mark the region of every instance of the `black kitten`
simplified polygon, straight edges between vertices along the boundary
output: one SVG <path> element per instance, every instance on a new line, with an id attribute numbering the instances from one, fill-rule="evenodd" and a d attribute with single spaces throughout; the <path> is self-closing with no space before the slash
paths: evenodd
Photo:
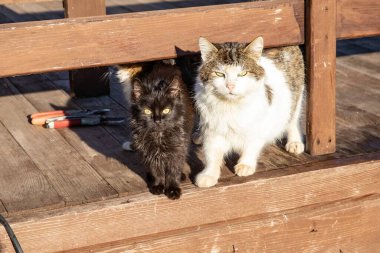
<path id="1" fill-rule="evenodd" d="M 189 94 L 181 77 L 181 72 L 179 67 L 159 62 L 146 70 L 133 77 L 131 81 L 131 119 L 132 141 L 130 148 L 140 153 L 143 162 L 151 170 L 148 179 L 150 191 L 154 194 L 159 194 L 164 193 L 169 199 L 178 199 L 181 194 L 180 182 L 183 168 L 187 159 L 188 149 L 192 127 L 193 115 L 193 109 Z M 124 147 L 129 146 L 124 144 Z"/>

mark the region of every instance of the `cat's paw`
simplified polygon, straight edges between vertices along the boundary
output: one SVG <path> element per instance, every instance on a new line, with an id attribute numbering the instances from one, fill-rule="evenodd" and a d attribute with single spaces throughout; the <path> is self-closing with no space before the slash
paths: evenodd
<path id="1" fill-rule="evenodd" d="M 133 144 L 132 142 L 128 141 L 127 141 L 122 144 L 122 148 L 127 151 L 134 151 Z"/>
<path id="2" fill-rule="evenodd" d="M 202 137 L 200 132 L 194 132 L 192 135 L 192 142 L 197 145 L 203 144 L 202 143 Z"/>
<path id="3" fill-rule="evenodd" d="M 201 173 L 196 176 L 195 183 L 198 187 L 209 187 L 213 186 L 217 183 L 218 179 L 217 177 L 212 176 L 205 174 Z"/>
<path id="4" fill-rule="evenodd" d="M 167 188 L 166 188 L 164 192 L 166 196 L 170 199 L 175 200 L 175 199 L 179 199 L 181 195 L 181 188 L 180 188 L 177 186 L 171 186 Z"/>
<path id="5" fill-rule="evenodd" d="M 163 184 L 159 184 L 157 185 L 153 185 L 150 187 L 150 191 L 152 194 L 159 195 L 163 193 L 164 191 L 164 186 Z"/>
<path id="6" fill-rule="evenodd" d="M 250 166 L 245 164 L 238 164 L 234 167 L 235 171 L 235 175 L 236 174 L 239 176 L 249 176 L 255 173 L 256 169 L 254 166 Z"/>
<path id="7" fill-rule="evenodd" d="M 288 153 L 293 153 L 298 155 L 299 154 L 303 153 L 305 148 L 303 143 L 301 142 L 296 141 L 294 142 L 288 142 L 285 147 L 286 151 L 290 152 Z"/>

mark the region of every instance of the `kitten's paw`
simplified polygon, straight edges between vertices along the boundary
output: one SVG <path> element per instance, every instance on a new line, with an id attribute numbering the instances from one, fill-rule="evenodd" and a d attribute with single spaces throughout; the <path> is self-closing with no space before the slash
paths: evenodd
<path id="1" fill-rule="evenodd" d="M 294 142 L 288 142 L 285 147 L 286 151 L 288 151 L 290 153 L 299 154 L 303 153 L 305 148 L 303 143 L 301 142 L 296 141 Z"/>
<path id="2" fill-rule="evenodd" d="M 127 141 L 122 144 L 122 148 L 127 151 L 134 151 L 133 147 L 133 143 L 129 141 Z"/>
<path id="3" fill-rule="evenodd" d="M 150 187 L 150 191 L 152 194 L 159 195 L 163 193 L 164 191 L 164 186 L 163 184 L 159 184 L 157 185 L 153 185 Z"/>
<path id="4" fill-rule="evenodd" d="M 194 132 L 192 135 L 192 140 L 194 144 L 198 145 L 202 144 L 202 137 L 200 132 Z"/>
<path id="5" fill-rule="evenodd" d="M 201 173 L 196 176 L 195 183 L 198 187 L 209 187 L 213 186 L 217 183 L 218 179 L 219 178 L 215 177 L 205 174 Z"/>
<path id="6" fill-rule="evenodd" d="M 165 192 L 164 192 L 166 196 L 170 199 L 175 200 L 175 199 L 179 199 L 181 195 L 181 188 L 180 188 L 177 186 L 172 186 L 165 189 Z"/>
<path id="7" fill-rule="evenodd" d="M 251 175 L 255 173 L 256 169 L 254 166 L 250 166 L 245 164 L 238 164 L 234 167 L 235 171 L 235 175 L 236 174 L 239 176 L 247 176 Z"/>

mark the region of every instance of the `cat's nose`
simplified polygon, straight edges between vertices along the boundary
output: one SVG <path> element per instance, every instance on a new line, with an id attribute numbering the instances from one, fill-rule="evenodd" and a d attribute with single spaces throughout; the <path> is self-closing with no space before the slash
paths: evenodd
<path id="1" fill-rule="evenodd" d="M 230 92 L 235 88 L 235 84 L 233 83 L 228 83 L 226 87 L 227 87 Z"/>
<path id="2" fill-rule="evenodd" d="M 158 124 L 161 123 L 161 119 L 160 118 L 156 118 L 155 117 L 154 122 Z"/>

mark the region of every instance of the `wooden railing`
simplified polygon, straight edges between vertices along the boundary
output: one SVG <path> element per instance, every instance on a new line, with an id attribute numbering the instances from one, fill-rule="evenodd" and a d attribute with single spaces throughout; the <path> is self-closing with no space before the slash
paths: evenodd
<path id="1" fill-rule="evenodd" d="M 7 24 L 0 25 L 0 77 L 113 65 L 120 63 L 146 61 L 176 57 L 198 51 L 197 40 L 199 36 L 204 36 L 215 42 L 232 41 L 247 42 L 259 35 L 264 36 L 266 47 L 305 44 L 308 85 L 307 114 L 307 148 L 312 155 L 335 152 L 335 69 L 336 39 L 380 35 L 380 3 L 376 0 L 280 0 L 177 9 L 104 16 L 100 13 L 104 10 L 93 13 L 85 11 L 70 15 L 70 5 L 83 6 L 95 2 L 86 0 L 65 0 L 66 15 L 67 19 Z M 0 0 L 0 4 L 26 2 L 35 2 L 44 0 Z M 105 8 L 104 0 L 99 0 L 101 8 Z M 92 17 L 77 18 L 77 16 L 92 15 Z"/>

